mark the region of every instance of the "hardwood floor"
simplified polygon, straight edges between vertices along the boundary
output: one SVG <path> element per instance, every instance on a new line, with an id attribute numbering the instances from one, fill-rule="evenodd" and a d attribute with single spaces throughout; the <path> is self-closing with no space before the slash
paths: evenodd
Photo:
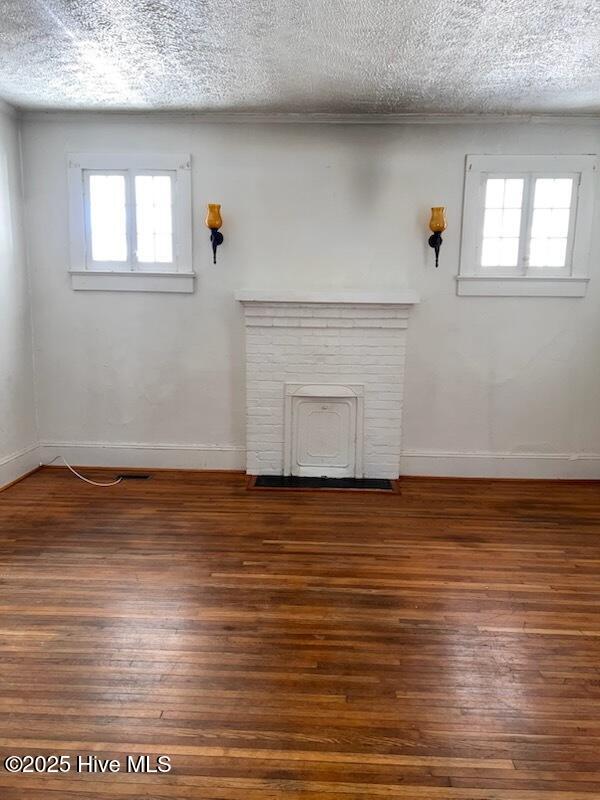
<path id="1" fill-rule="evenodd" d="M 105 490 L 87 486 L 62 469 L 44 469 L 0 494 L 0 755 L 71 755 L 71 771 L 64 774 L 11 774 L 0 765 L 1 800 L 94 800 L 105 799 L 340 800 L 580 800 L 600 797 L 600 484 L 414 479 L 402 479 L 400 494 L 247 492 L 243 475 L 157 471 L 148 482 L 127 482 Z M 76 756 L 92 754 L 101 759 L 169 755 L 173 770 L 167 774 L 76 773 Z"/>

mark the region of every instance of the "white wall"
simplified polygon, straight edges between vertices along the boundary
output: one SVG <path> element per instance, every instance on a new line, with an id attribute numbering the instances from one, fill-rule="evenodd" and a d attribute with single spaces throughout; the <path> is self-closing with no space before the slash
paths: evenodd
<path id="1" fill-rule="evenodd" d="M 597 244 L 592 255 L 592 279 L 586 299 L 456 297 L 454 279 L 458 266 L 464 159 L 466 153 L 596 153 L 600 150 L 599 124 L 367 125 L 216 124 L 173 119 L 37 114 L 25 119 L 24 132 L 28 224 L 33 280 L 41 437 L 48 455 L 62 452 L 78 463 L 97 463 L 235 467 L 244 465 L 244 364 L 242 310 L 232 298 L 237 288 L 416 288 L 423 298 L 409 325 L 403 440 L 403 471 L 417 474 L 600 475 L 600 273 Z M 79 150 L 190 152 L 193 158 L 194 260 L 199 279 L 195 295 L 73 292 L 68 283 L 66 152 Z M 449 223 L 437 272 L 426 241 L 429 207 L 447 205 Z M 203 221 L 207 201 L 222 203 L 225 241 L 214 267 Z"/>
<path id="2" fill-rule="evenodd" d="M 8 483 L 33 468 L 39 463 L 34 401 L 30 307 L 23 234 L 20 152 L 18 123 L 13 113 L 2 106 L 0 110 L 0 487 Z"/>

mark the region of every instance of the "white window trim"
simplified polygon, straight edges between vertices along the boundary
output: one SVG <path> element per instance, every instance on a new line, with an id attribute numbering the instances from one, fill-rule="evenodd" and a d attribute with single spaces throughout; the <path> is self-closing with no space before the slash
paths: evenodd
<path id="1" fill-rule="evenodd" d="M 458 296 L 532 296 L 585 297 L 590 276 L 590 253 L 597 168 L 597 155 L 467 155 L 466 160 L 462 231 L 459 273 L 456 277 Z M 542 176 L 580 174 L 579 186 L 574 187 L 575 202 L 572 207 L 573 232 L 570 270 L 547 270 L 534 275 L 528 273 L 521 275 L 507 274 L 507 270 L 479 266 L 478 257 L 482 228 L 484 197 L 484 173 L 512 174 L 521 173 L 538 173 Z"/>
<path id="2" fill-rule="evenodd" d="M 189 154 L 125 153 L 73 153 L 68 155 L 69 228 L 70 240 L 70 266 L 69 270 L 72 289 L 79 290 L 168 292 L 192 293 L 195 287 L 195 275 L 192 258 L 191 160 Z M 173 228 L 174 264 L 169 264 L 168 269 L 160 270 L 153 265 L 134 270 L 129 267 L 92 269 L 87 266 L 86 217 L 84 191 L 84 175 L 87 170 L 105 171 L 110 170 L 121 171 L 126 170 L 158 172 L 166 171 L 175 173 L 173 205 Z"/>

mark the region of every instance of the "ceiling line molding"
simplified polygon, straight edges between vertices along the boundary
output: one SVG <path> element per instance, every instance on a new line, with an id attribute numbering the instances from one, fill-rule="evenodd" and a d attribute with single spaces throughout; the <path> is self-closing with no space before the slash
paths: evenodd
<path id="1" fill-rule="evenodd" d="M 509 114 L 486 113 L 446 114 L 400 113 L 380 114 L 288 113 L 266 112 L 215 112 L 152 110 L 40 110 L 16 109 L 6 104 L 15 114 L 19 114 L 23 121 L 48 122 L 83 121 L 96 121 L 100 119 L 109 119 L 115 122 L 145 122 L 149 121 L 169 123 L 176 121 L 191 123 L 270 124 L 406 125 L 501 124 L 600 124 L 600 113 L 590 114 Z"/>

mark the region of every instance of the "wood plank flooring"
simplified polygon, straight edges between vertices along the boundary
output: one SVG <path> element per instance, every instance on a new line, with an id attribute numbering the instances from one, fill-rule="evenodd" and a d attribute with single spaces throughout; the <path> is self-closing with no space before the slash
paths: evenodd
<path id="1" fill-rule="evenodd" d="M 400 494 L 247 492 L 244 475 L 163 471 L 144 482 L 127 482 L 105 490 L 85 485 L 63 469 L 44 469 L 0 494 L 0 755 L 70 755 L 72 771 L 62 774 L 11 774 L 0 765 L 1 800 L 183 800 L 368 800 L 589 800 L 600 797 L 600 483 L 402 479 Z M 76 756 L 92 754 L 101 759 L 169 755 L 173 770 L 165 774 L 75 772 Z"/>

